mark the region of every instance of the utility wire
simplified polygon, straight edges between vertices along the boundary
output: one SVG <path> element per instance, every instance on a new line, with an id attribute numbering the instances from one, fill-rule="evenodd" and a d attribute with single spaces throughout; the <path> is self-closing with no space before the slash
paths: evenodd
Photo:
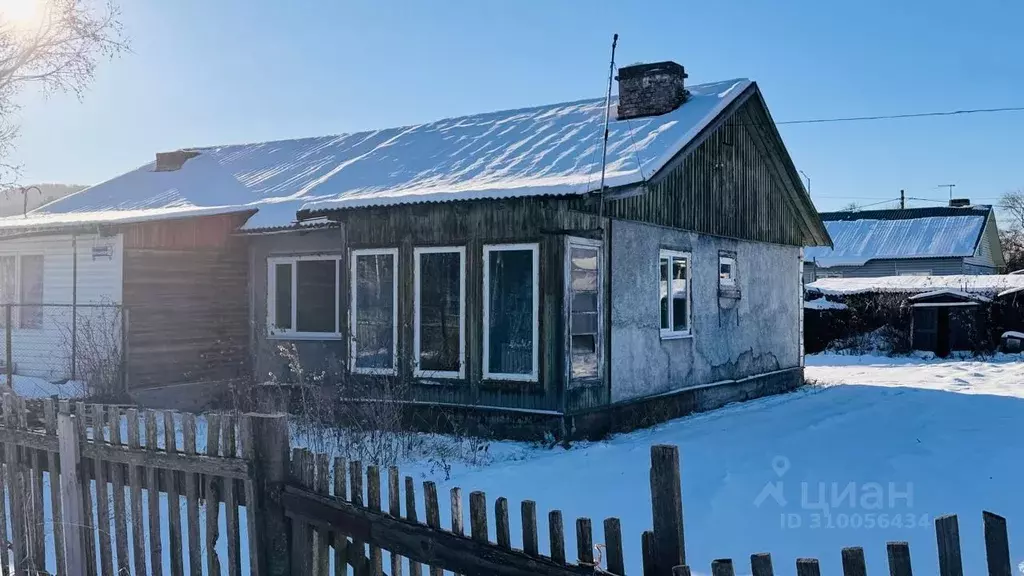
<path id="1" fill-rule="evenodd" d="M 987 113 L 1020 112 L 1024 111 L 1024 106 L 1019 107 L 987 108 L 932 112 L 886 115 L 847 117 L 841 117 L 810 119 L 791 120 L 775 122 L 778 125 L 814 124 L 827 123 L 849 122 L 915 118 L 952 116 Z"/>

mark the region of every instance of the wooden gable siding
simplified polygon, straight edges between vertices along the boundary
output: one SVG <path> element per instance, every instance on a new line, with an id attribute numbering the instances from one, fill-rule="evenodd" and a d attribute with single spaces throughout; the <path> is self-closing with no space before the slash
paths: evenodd
<path id="1" fill-rule="evenodd" d="M 564 248 L 566 235 L 602 237 L 595 216 L 570 209 L 565 203 L 552 199 L 527 198 L 497 201 L 427 204 L 338 212 L 334 217 L 341 221 L 341 248 L 346 256 L 353 249 L 395 247 L 399 248 L 399 359 L 411 358 L 413 340 L 414 248 L 429 246 L 464 246 L 466 250 L 466 380 L 436 384 L 413 378 L 411 364 L 406 362 L 399 365 L 400 379 L 413 384 L 412 394 L 416 401 L 477 405 L 524 409 L 564 410 L 566 399 L 561 394 L 565 367 L 563 333 Z M 485 244 L 530 243 L 538 242 L 540 253 L 539 374 L 537 383 L 492 381 L 483 380 L 483 248 Z M 349 266 L 345 265 L 343 291 L 343 325 L 349 326 Z M 345 346 L 346 363 L 349 346 Z"/>
<path id="2" fill-rule="evenodd" d="M 136 223 L 118 227 L 124 238 L 125 249 L 156 249 L 179 250 L 214 249 L 225 247 L 230 241 L 232 236 L 252 213 L 248 212 Z"/>
<path id="3" fill-rule="evenodd" d="M 657 178 L 642 193 L 606 202 L 606 214 L 613 217 L 650 223 L 724 237 L 791 245 L 802 245 L 804 240 L 801 223 L 794 207 L 790 203 L 783 177 L 776 168 L 781 151 L 776 149 L 762 125 L 770 121 L 757 98 L 749 98 L 701 143 L 664 175 Z M 593 202 L 580 200 L 573 203 L 578 207 L 592 210 Z"/>
<path id="4" fill-rule="evenodd" d="M 123 299 L 128 312 L 128 376 L 130 388 L 158 387 L 182 383 L 220 381 L 244 377 L 247 373 L 249 330 L 247 300 L 248 271 L 244 241 L 235 237 L 218 249 L 164 250 L 134 248 L 125 250 L 123 269 Z"/>

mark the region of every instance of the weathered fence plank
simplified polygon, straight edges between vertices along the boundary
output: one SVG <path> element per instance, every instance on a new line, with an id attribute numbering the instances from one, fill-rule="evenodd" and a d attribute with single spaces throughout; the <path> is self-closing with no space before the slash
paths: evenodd
<path id="1" fill-rule="evenodd" d="M 418 523 L 414 479 L 410 476 L 405 476 L 405 483 L 406 513 L 406 520 L 414 523 Z M 409 568 L 410 576 L 422 576 L 422 568 L 420 564 L 409 558 Z M 435 502 L 436 500 L 436 488 L 435 490 Z"/>
<path id="2" fill-rule="evenodd" d="M 859 547 L 842 548 L 841 555 L 844 576 L 866 576 L 866 563 L 863 549 Z"/>
<path id="3" fill-rule="evenodd" d="M 909 546 L 907 542 L 889 542 L 887 545 L 887 554 L 890 571 L 890 576 L 912 576 L 912 571 Z"/>
<path id="4" fill-rule="evenodd" d="M 434 482 L 427 481 L 423 483 L 425 506 L 425 513 L 427 526 L 435 530 L 440 530 L 441 526 L 437 490 Z M 429 576 L 443 576 L 443 569 L 430 563 L 429 568 Z M 455 522 L 455 509 L 453 506 L 452 513 L 453 531 Z M 456 496 L 455 492 L 458 488 L 452 490 L 452 501 L 454 504 Z M 461 525 L 461 508 L 459 508 L 460 514 L 460 527 Z M 461 507 L 461 496 L 459 500 Z"/>
<path id="5" fill-rule="evenodd" d="M 657 571 L 656 567 L 657 561 L 655 550 L 655 536 L 653 531 L 644 531 L 641 535 L 641 550 L 642 556 L 643 576 L 660 576 Z"/>
<path id="6" fill-rule="evenodd" d="M 771 555 L 767 553 L 752 554 L 750 558 L 752 576 L 774 576 L 774 574 Z"/>
<path id="7" fill-rule="evenodd" d="M 228 576 L 241 576 L 239 512 L 236 479 L 223 478 L 221 481 L 224 492 L 228 565 Z M 224 416 L 221 421 L 222 425 L 222 436 L 223 456 L 233 458 L 237 458 L 237 452 L 235 419 L 230 416 Z"/>
<path id="8" fill-rule="evenodd" d="M 691 576 L 691 572 L 689 567 L 684 565 L 683 565 L 673 567 L 672 572 L 672 576 Z"/>
<path id="9" fill-rule="evenodd" d="M 85 551 L 84 508 L 82 504 L 83 491 L 78 473 L 80 457 L 78 449 L 79 445 L 79 435 L 76 417 L 62 412 L 58 417 L 58 435 L 60 446 L 61 469 L 60 482 L 62 501 L 62 510 L 67 527 L 63 544 L 68 576 L 83 576 L 87 573 L 85 565 Z"/>
<path id="10" fill-rule="evenodd" d="M 200 532 L 199 497 L 199 481 L 196 473 L 186 472 L 185 479 L 187 522 L 189 570 L 191 575 L 197 575 L 202 574 L 203 558 Z M 194 415 L 186 413 L 182 417 L 183 443 L 183 452 L 187 455 L 196 455 L 196 420 Z"/>
<path id="11" fill-rule="evenodd" d="M 735 572 L 732 560 L 730 559 L 716 559 L 712 561 L 711 568 L 712 576 L 735 576 Z"/>
<path id="12" fill-rule="evenodd" d="M 464 522 L 464 518 L 462 496 L 461 488 L 455 487 L 450 490 L 451 521 L 452 533 L 460 535 L 465 535 Z"/>
<path id="13" fill-rule="evenodd" d="M 590 519 L 584 517 L 576 519 L 577 552 L 578 564 L 585 566 L 594 566 L 594 549 L 592 531 L 592 524 Z"/>
<path id="14" fill-rule="evenodd" d="M 376 465 L 371 465 L 366 467 L 367 481 L 367 504 L 369 509 L 375 512 L 381 512 L 381 491 L 379 469 Z M 371 542 L 369 547 L 372 576 L 381 576 L 383 573 L 383 566 L 382 555 L 380 546 Z"/>
<path id="15" fill-rule="evenodd" d="M 553 561 L 559 564 L 564 564 L 566 560 L 564 538 L 562 511 L 556 510 L 551 510 L 548 515 L 549 525 L 550 557 Z"/>
<path id="16" fill-rule="evenodd" d="M 130 574 L 131 566 L 126 511 L 124 466 L 113 462 L 110 467 L 113 485 L 112 497 L 113 501 L 115 538 L 118 574 Z M 111 445 L 122 446 L 121 421 L 121 410 L 116 406 L 109 406 L 107 412 Z"/>
<path id="17" fill-rule="evenodd" d="M 164 476 L 167 487 L 168 526 L 170 566 L 171 576 L 183 576 L 184 572 L 180 498 L 178 473 L 173 469 L 164 469 Z M 163 411 L 165 450 L 168 454 L 174 454 L 178 452 L 176 438 L 176 425 L 173 411 Z"/>
<path id="18" fill-rule="evenodd" d="M 248 537 L 249 565 L 248 575 L 257 576 L 263 573 L 263 568 L 260 564 L 258 537 L 260 525 L 258 519 L 258 500 L 256 484 L 253 478 L 248 478 L 242 482 L 245 496 L 247 537 Z M 256 462 L 257 455 L 252 418 L 244 414 L 239 421 L 239 440 L 241 444 L 241 457 L 248 462 Z"/>
<path id="19" fill-rule="evenodd" d="M 333 540 L 336 575 L 341 576 L 347 575 L 348 555 L 348 539 L 346 535 L 339 531 L 335 530 L 333 534 Z M 347 471 L 346 462 L 344 458 L 339 457 L 334 459 L 333 467 L 334 471 L 334 496 L 339 499 L 344 501 L 348 501 L 347 484 L 346 477 Z"/>
<path id="20" fill-rule="evenodd" d="M 129 465 L 129 471 L 131 488 L 130 492 L 131 498 L 133 563 L 135 570 L 135 574 L 147 574 L 145 528 L 143 517 L 142 485 L 143 469 L 138 465 Z M 140 422 L 138 409 L 129 409 L 126 414 L 127 424 L 128 445 L 130 449 L 139 450 L 141 445 L 140 438 Z"/>
<path id="21" fill-rule="evenodd" d="M 986 550 L 986 557 L 989 576 L 1011 576 L 1012 572 L 1007 531 L 1006 521 L 1003 517 L 987 511 L 983 511 L 983 519 Z"/>
<path id="22" fill-rule="evenodd" d="M 155 467 L 149 467 L 146 471 L 149 536 L 150 572 L 151 576 L 162 576 L 163 572 L 161 524 L 160 497 L 159 484 L 160 470 Z M 152 410 L 145 410 L 146 450 L 153 452 L 158 452 L 157 420 L 156 412 Z"/>
<path id="23" fill-rule="evenodd" d="M 295 574 L 312 574 L 313 568 L 311 538 L 311 530 L 308 522 L 299 518 L 292 518 L 292 544 L 291 557 L 292 569 Z M 310 488 L 308 481 L 313 475 L 312 471 L 313 461 L 312 456 L 307 449 L 295 448 L 292 452 L 292 481 L 305 488 Z"/>
<path id="24" fill-rule="evenodd" d="M 657 570 L 661 573 L 667 573 L 676 565 L 686 565 L 684 541 L 679 452 L 676 446 L 659 445 L 651 447 L 651 466 L 650 475 L 653 528 L 655 540 L 656 562 Z"/>
<path id="25" fill-rule="evenodd" d="M 91 477 L 86 466 L 80 466 L 79 472 L 83 493 L 83 506 L 86 530 L 86 540 L 85 553 L 87 570 L 90 575 L 96 574 L 97 561 L 96 557 L 97 537 L 96 531 L 97 527 L 93 515 L 93 501 L 91 485 L 94 475 Z M 80 446 L 80 453 L 84 456 L 90 456 L 85 450 L 90 446 L 87 429 L 89 416 L 84 402 L 76 402 L 75 407 L 78 418 L 78 426 Z"/>
<path id="26" fill-rule="evenodd" d="M 207 473 L 204 477 L 204 484 L 206 523 L 205 543 L 208 574 L 221 574 L 221 562 L 215 546 L 219 537 L 220 489 L 219 480 L 215 474 Z M 210 457 L 217 457 L 220 452 L 220 416 L 215 414 L 211 414 L 206 417 L 207 438 L 206 455 Z"/>
<path id="27" fill-rule="evenodd" d="M 401 500 L 400 479 L 399 470 L 395 465 L 388 468 L 388 506 L 390 515 L 395 518 L 402 518 L 401 509 Z M 403 566 L 402 557 L 391 552 L 390 557 L 390 565 L 391 571 L 389 576 L 402 576 L 403 570 Z"/>
<path id="28" fill-rule="evenodd" d="M 820 576 L 820 567 L 817 559 L 809 558 L 798 558 L 796 564 L 797 576 Z"/>
<path id="29" fill-rule="evenodd" d="M 508 505 L 507 499 L 503 497 L 498 497 L 495 502 L 496 542 L 498 546 L 508 549 L 511 548 L 510 524 Z"/>
<path id="30" fill-rule="evenodd" d="M 618 576 L 624 576 L 625 572 L 624 563 L 623 544 L 621 530 L 621 523 L 618 518 L 612 517 L 604 520 L 604 530 L 606 554 L 606 561 L 607 571 Z"/>
<path id="31" fill-rule="evenodd" d="M 61 486 L 58 473 L 59 452 L 48 451 L 48 472 L 51 508 L 55 549 L 55 561 L 58 575 L 66 573 L 66 566 L 64 548 L 64 527 L 61 498 Z M 48 398 L 43 401 L 44 423 L 45 429 L 48 435 L 57 437 L 57 422 L 56 407 L 52 398 Z M 0 531 L 0 541 L 6 541 L 6 522 L 4 521 Z M 3 499 L 3 485 L 2 476 L 0 476 L 0 500 Z M 6 517 L 2 505 L 0 505 L 0 520 Z M 7 572 L 5 567 L 3 574 Z"/>
<path id="32" fill-rule="evenodd" d="M 28 537 L 25 531 L 25 500 L 21 496 L 25 494 L 24 476 L 22 470 L 22 448 L 16 444 L 8 444 L 5 449 L 10 493 L 12 497 L 10 501 L 11 531 L 12 540 L 11 549 L 13 556 L 13 572 L 18 576 L 25 574 L 27 558 L 29 554 L 29 547 L 26 541 Z M 18 428 L 17 405 L 17 397 L 11 394 L 5 394 L 3 398 L 4 420 L 5 427 L 12 428 Z"/>
<path id="33" fill-rule="evenodd" d="M 105 461 L 101 458 L 94 458 L 94 466 L 96 501 L 97 534 L 99 538 L 100 562 L 100 568 L 102 576 L 113 576 L 114 572 L 112 553 L 112 534 L 110 529 L 112 514 L 109 497 Z M 103 405 L 93 403 L 91 410 L 93 433 L 93 442 L 98 444 L 105 441 L 104 426 L 106 419 Z"/>
<path id="34" fill-rule="evenodd" d="M 470 493 L 470 527 L 471 537 L 478 542 L 489 542 L 486 496 L 484 492 L 480 491 L 474 491 Z"/>
<path id="35" fill-rule="evenodd" d="M 958 521 L 956 515 L 946 515 L 935 518 L 935 526 L 938 549 L 939 563 L 939 576 L 963 576 L 963 571 L 959 536 Z"/>
<path id="36" fill-rule="evenodd" d="M 539 553 L 539 540 L 537 528 L 536 503 L 531 500 L 523 500 L 521 504 L 522 534 L 523 549 L 526 554 L 536 557 Z"/>
<path id="37" fill-rule="evenodd" d="M 322 527 L 317 527 L 315 534 L 315 558 L 316 574 L 320 576 L 329 576 L 330 561 L 329 534 L 328 530 Z M 317 454 L 315 460 L 315 490 L 318 494 L 329 495 L 329 471 L 328 466 L 329 460 L 327 454 Z"/>
<path id="38" fill-rule="evenodd" d="M 4 519 L 0 522 L 0 575 L 5 576 L 9 576 L 11 569 L 11 560 L 8 552 L 13 548 L 13 529 L 9 539 L 6 519 L 8 516 L 8 512 L 6 504 L 6 494 L 9 492 L 8 487 L 8 480 L 12 477 L 7 472 L 11 470 L 6 462 L 0 462 L 0 519 Z M 11 444 L 5 444 L 4 449 L 8 462 L 14 450 Z M 10 511 L 13 513 L 13 504 Z"/>
<path id="39" fill-rule="evenodd" d="M 350 501 L 355 506 L 363 507 L 364 495 L 363 470 L 362 463 L 358 461 L 350 461 L 349 466 Z M 366 546 L 364 542 L 353 536 L 350 543 L 348 550 L 349 561 L 350 565 L 357 566 L 353 563 L 361 563 L 366 553 Z M 356 569 L 356 576 L 366 576 L 360 572 L 364 568 L 360 567 Z"/>

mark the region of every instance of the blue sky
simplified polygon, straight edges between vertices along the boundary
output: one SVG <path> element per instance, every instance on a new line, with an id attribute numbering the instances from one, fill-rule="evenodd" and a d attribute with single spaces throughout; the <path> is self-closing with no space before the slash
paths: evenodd
<path id="1" fill-rule="evenodd" d="M 776 120 L 905 113 L 1024 105 L 1024 63 L 1019 42 L 1024 2 L 887 1 L 835 2 L 807 1 L 690 2 L 529 0 L 521 2 L 338 0 L 284 2 L 280 0 L 120 0 L 134 52 L 102 65 L 82 103 L 68 95 L 23 94 L 22 133 L 14 160 L 23 166 L 25 182 L 96 183 L 151 160 L 155 152 L 189 146 L 255 141 L 403 125 L 457 115 L 600 96 L 604 93 L 611 36 L 620 33 L 618 64 L 671 59 L 685 65 L 693 83 L 745 76 L 757 80 Z M 821 210 L 897 197 L 901 188 L 914 197 L 945 199 L 948 193 L 940 184 L 956 183 L 956 195 L 993 203 L 1001 193 L 1024 186 L 1020 165 L 1024 112 L 986 115 L 779 127 L 797 167 L 810 176 L 812 197 Z"/>

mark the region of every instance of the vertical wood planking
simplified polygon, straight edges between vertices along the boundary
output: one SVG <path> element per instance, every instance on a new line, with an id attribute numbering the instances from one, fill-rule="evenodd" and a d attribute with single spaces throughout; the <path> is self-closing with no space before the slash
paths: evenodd
<path id="1" fill-rule="evenodd" d="M 588 566 L 594 566 L 594 552 L 592 530 L 592 524 L 590 519 L 584 517 L 576 519 L 577 552 L 578 564 Z"/>
<path id="2" fill-rule="evenodd" d="M 349 463 L 350 500 L 352 504 L 358 507 L 362 507 L 364 502 L 363 471 L 362 463 L 358 461 L 353 461 Z M 362 566 L 363 561 L 366 551 L 365 543 L 357 540 L 353 538 L 349 550 L 349 560 L 350 564 L 354 563 Z M 363 576 L 360 571 L 362 569 L 355 569 L 356 576 Z"/>
<path id="3" fill-rule="evenodd" d="M 767 553 L 760 553 L 756 554 L 752 554 L 750 559 L 752 576 L 774 576 L 774 574 L 771 555 Z"/>
<path id="4" fill-rule="evenodd" d="M 58 575 L 66 573 L 66 566 L 64 550 L 64 530 L 61 497 L 61 487 L 58 472 L 59 453 L 49 452 L 48 457 L 48 468 L 52 521 L 55 547 L 55 561 Z M 45 429 L 48 435 L 57 436 L 57 423 L 56 408 L 52 398 L 46 398 L 43 403 Z M 3 483 L 2 474 L 0 474 L 0 519 L 6 518 L 3 508 Z M 4 519 L 0 528 L 0 542 L 6 542 L 6 522 Z M 7 575 L 6 565 L 2 574 Z"/>
<path id="5" fill-rule="evenodd" d="M 404 480 L 405 486 L 406 514 L 405 519 L 413 523 L 418 523 L 414 479 L 410 476 L 406 476 Z M 422 569 L 421 564 L 410 559 L 409 562 L 409 570 L 410 576 L 422 576 Z M 436 500 L 436 488 L 435 490 L 435 502 Z"/>
<path id="6" fill-rule="evenodd" d="M 946 515 L 935 518 L 935 526 L 939 560 L 939 576 L 963 576 L 963 572 L 957 515 Z"/>
<path id="7" fill-rule="evenodd" d="M 47 462 L 46 454 L 39 450 L 30 449 L 32 469 L 29 479 L 32 485 L 32 493 L 33 513 L 31 518 L 33 532 L 35 568 L 42 573 L 46 570 L 46 519 L 44 509 L 44 484 L 43 472 Z M 28 414 L 24 397 L 19 403 L 22 420 L 23 429 L 28 429 L 27 418 Z"/>
<path id="8" fill-rule="evenodd" d="M 78 426 L 74 417 L 67 413 L 61 413 L 58 417 L 58 438 L 62 472 L 60 476 L 61 491 L 63 500 L 62 509 L 67 525 L 67 533 L 64 541 L 57 546 L 63 546 L 68 576 L 83 576 L 87 573 L 85 566 L 84 512 L 81 500 L 83 492 L 78 473 L 80 459 Z M 7 561 L 4 557 L 4 573 L 7 573 Z"/>
<path id="9" fill-rule="evenodd" d="M 656 541 L 655 545 L 657 570 L 663 573 L 669 572 L 675 565 L 686 565 L 681 494 L 680 463 L 678 447 L 667 445 L 651 446 L 651 464 L 650 475 L 653 530 Z"/>
<path id="10" fill-rule="evenodd" d="M 0 462 L 0 575 L 9 576 L 11 569 L 11 562 L 8 551 L 13 548 L 13 529 L 9 539 L 7 527 L 8 510 L 6 504 L 6 494 L 14 492 L 8 489 L 8 481 L 13 477 L 8 473 L 14 469 L 9 466 L 10 459 L 14 452 L 13 444 L 4 444 L 5 462 Z M 6 405 L 3 405 L 3 424 L 7 426 Z M 13 498 L 11 511 L 13 515 Z M 9 487 L 13 488 L 13 484 Z"/>
<path id="11" fill-rule="evenodd" d="M 527 555 L 534 556 L 539 556 L 539 544 L 537 528 L 536 509 L 536 503 L 531 500 L 524 500 L 521 504 L 522 532 L 523 550 Z"/>
<path id="12" fill-rule="evenodd" d="M 239 514 L 237 492 L 237 483 L 234 479 L 222 478 L 221 482 L 224 492 L 228 565 L 228 576 L 240 576 L 241 572 L 240 555 L 240 539 Z M 224 457 L 236 458 L 237 452 L 235 419 L 230 416 L 224 416 L 221 421 L 222 427 L 222 449 Z"/>
<path id="13" fill-rule="evenodd" d="M 117 564 L 118 574 L 130 574 L 131 569 L 130 552 L 128 541 L 128 532 L 126 514 L 124 464 L 111 463 L 111 474 L 113 485 L 113 502 Z M 115 406 L 109 406 L 107 414 L 110 431 L 111 444 L 122 447 L 121 420 L 121 410 Z"/>
<path id="14" fill-rule="evenodd" d="M 292 560 L 291 565 L 293 573 L 311 575 L 313 570 L 311 539 L 311 533 L 309 524 L 296 518 L 292 518 L 292 547 L 291 552 Z M 299 448 L 294 448 L 292 454 L 292 481 L 303 487 L 309 488 L 311 483 L 313 460 L 308 450 Z"/>
<path id="15" fill-rule="evenodd" d="M 153 576 L 162 576 L 163 572 L 161 523 L 159 478 L 160 474 L 158 469 L 150 466 L 146 471 L 149 538 L 150 572 Z M 157 421 L 156 413 L 152 410 L 145 410 L 146 450 L 153 452 L 158 451 Z"/>
<path id="16" fill-rule="evenodd" d="M 656 565 L 657 560 L 655 556 L 655 537 L 653 531 L 644 531 L 641 535 L 641 550 L 642 556 L 643 576 L 658 576 Z"/>
<path id="17" fill-rule="evenodd" d="M 167 487 L 168 530 L 170 551 L 170 568 L 172 576 L 184 576 L 180 497 L 178 472 L 171 470 L 164 470 L 164 476 Z M 166 410 L 163 414 L 165 449 L 168 454 L 178 453 L 176 438 L 176 427 L 174 413 Z"/>
<path id="18" fill-rule="evenodd" d="M 113 573 L 112 545 L 112 534 L 110 529 L 112 513 L 110 505 L 105 462 L 101 457 L 95 457 L 94 462 L 94 471 L 96 482 L 96 507 L 97 533 L 99 538 L 100 560 L 101 573 L 105 576 L 111 576 Z M 106 441 L 104 431 L 106 419 L 103 406 L 99 404 L 92 404 L 91 409 L 93 428 L 93 442 L 100 445 Z"/>
<path id="19" fill-rule="evenodd" d="M 133 563 L 136 575 L 147 573 L 145 531 L 143 519 L 142 486 L 142 468 L 138 466 L 129 466 L 131 502 Z M 139 450 L 141 445 L 140 438 L 140 423 L 138 409 L 128 409 L 126 415 L 127 425 L 128 445 L 130 449 Z"/>
<path id="20" fill-rule="evenodd" d="M 381 491 L 379 469 L 377 466 L 367 466 L 366 472 L 367 476 L 367 504 L 369 509 L 375 511 L 381 511 Z M 383 566 L 382 555 L 380 547 L 370 543 L 370 557 L 372 576 L 381 576 L 383 573 Z"/>
<path id="21" fill-rule="evenodd" d="M 679 565 L 681 566 L 676 566 L 672 568 L 672 576 L 691 576 L 691 572 L 689 567 L 684 565 Z"/>
<path id="22" fill-rule="evenodd" d="M 262 573 L 260 557 L 260 545 L 257 539 L 259 532 L 259 526 L 257 516 L 259 507 L 257 503 L 256 484 L 251 474 L 243 483 L 243 488 L 245 492 L 246 520 L 249 556 L 249 576 L 258 576 Z M 242 416 L 239 422 L 239 430 L 242 458 L 251 463 L 256 462 L 257 456 L 252 418 L 248 416 Z"/>
<path id="23" fill-rule="evenodd" d="M 24 499 L 20 496 L 24 494 L 23 478 L 19 458 L 21 450 L 16 444 L 10 443 L 5 446 L 8 485 L 10 496 L 11 551 L 12 557 L 13 573 L 20 576 L 25 573 L 24 563 L 26 554 L 26 550 L 24 530 Z M 18 422 L 16 411 L 17 406 L 16 399 L 12 394 L 3 394 L 3 415 L 5 428 L 17 428 Z"/>
<path id="24" fill-rule="evenodd" d="M 799 558 L 796 562 L 796 572 L 797 576 L 820 576 L 820 569 L 818 560 L 811 558 Z"/>
<path id="25" fill-rule="evenodd" d="M 25 551 L 23 564 L 25 569 L 32 573 L 39 569 L 38 544 L 39 534 L 37 528 L 36 510 L 37 506 L 34 476 L 34 460 L 32 450 L 26 447 L 22 447 L 17 449 L 20 455 L 18 484 L 19 488 L 19 496 L 24 499 L 22 510 L 22 526 Z M 14 395 L 14 409 L 16 417 L 16 428 L 23 430 L 27 428 L 27 412 L 23 398 Z"/>
<path id="26" fill-rule="evenodd" d="M 203 560 L 199 521 L 199 490 L 198 475 L 194 473 L 185 473 L 185 481 L 188 535 L 188 554 L 190 575 L 197 576 L 202 574 Z M 187 455 L 196 455 L 196 420 L 194 415 L 186 413 L 182 417 L 183 439 L 183 452 Z"/>
<path id="27" fill-rule="evenodd" d="M 486 496 L 484 492 L 480 491 L 475 491 L 470 493 L 470 528 L 472 540 L 485 543 L 489 541 Z"/>
<path id="28" fill-rule="evenodd" d="M 339 531 L 333 532 L 333 538 L 335 565 L 335 576 L 343 576 L 347 575 L 348 570 L 347 566 L 348 562 L 348 540 L 347 536 Z M 334 496 L 339 499 L 346 501 L 348 500 L 346 476 L 347 472 L 346 462 L 344 458 L 339 457 L 334 459 L 333 467 L 334 471 Z"/>
<path id="29" fill-rule="evenodd" d="M 427 481 L 423 483 L 424 493 L 426 524 L 430 527 L 437 530 L 441 529 L 438 497 L 435 483 Z M 429 571 L 430 576 L 443 576 L 443 571 L 441 568 L 430 566 Z M 454 506 L 452 512 L 453 531 L 454 531 L 455 515 Z M 452 494 L 453 502 L 455 497 L 454 489 Z"/>
<path id="30" fill-rule="evenodd" d="M 551 510 L 548 517 L 549 523 L 550 549 L 550 556 L 553 561 L 559 564 L 565 564 L 565 553 L 562 512 L 558 510 Z"/>
<path id="31" fill-rule="evenodd" d="M 465 535 L 463 506 L 462 503 L 462 492 L 460 487 L 455 487 L 450 490 L 451 522 L 452 532 L 459 535 Z"/>
<path id="32" fill-rule="evenodd" d="M 401 494 L 399 469 L 395 466 L 388 467 L 388 491 L 389 513 L 392 517 L 402 519 L 401 508 Z M 390 555 L 390 565 L 391 569 L 390 576 L 402 576 L 403 569 L 402 557 L 392 552 Z"/>
<path id="33" fill-rule="evenodd" d="M 508 504 L 507 499 L 503 497 L 498 497 L 495 502 L 496 543 L 500 547 L 506 549 L 511 549 L 511 540 L 510 533 Z"/>
<path id="34" fill-rule="evenodd" d="M 735 573 L 733 563 L 731 559 L 716 559 L 712 561 L 711 568 L 712 576 L 735 576 Z"/>
<path id="35" fill-rule="evenodd" d="M 325 527 L 317 527 L 316 532 L 316 546 L 315 553 L 317 574 L 323 576 L 329 576 L 330 565 L 329 532 Z M 318 494 L 329 495 L 329 460 L 327 454 L 317 454 L 315 462 L 315 490 Z"/>
<path id="36" fill-rule="evenodd" d="M 842 548 L 841 555 L 844 576 L 866 576 L 866 566 L 864 553 L 862 548 L 857 547 Z"/>
<path id="37" fill-rule="evenodd" d="M 219 537 L 219 517 L 220 507 L 218 479 L 210 475 L 206 475 L 204 483 L 206 522 L 205 544 L 207 561 L 207 574 L 221 574 L 220 560 L 216 548 L 216 544 Z M 214 457 L 218 456 L 220 452 L 220 417 L 214 413 L 206 416 L 207 426 L 207 438 L 206 455 Z"/>
<path id="38" fill-rule="evenodd" d="M 890 576 L 912 576 L 912 570 L 910 557 L 909 546 L 907 542 L 889 542 L 887 545 L 887 554 L 890 571 Z"/>
<path id="39" fill-rule="evenodd" d="M 97 565 L 96 552 L 96 527 L 93 516 L 92 479 L 88 473 L 88 468 L 83 465 L 80 469 L 80 478 L 83 494 L 83 509 L 86 537 L 85 547 L 86 569 L 89 574 L 95 574 Z M 88 414 L 84 402 L 76 402 L 75 409 L 78 416 L 77 420 L 79 439 L 83 446 L 87 441 Z"/>
<path id="40" fill-rule="evenodd" d="M 984 535 L 986 548 L 986 557 L 989 576 L 1010 576 L 1012 572 L 1010 558 L 1006 521 L 1003 517 L 983 510 Z"/>
<path id="41" fill-rule="evenodd" d="M 621 531 L 621 521 L 617 518 L 613 517 L 605 519 L 604 524 L 604 529 L 606 553 L 606 561 L 607 571 L 618 576 L 625 576 L 623 547 Z"/>

